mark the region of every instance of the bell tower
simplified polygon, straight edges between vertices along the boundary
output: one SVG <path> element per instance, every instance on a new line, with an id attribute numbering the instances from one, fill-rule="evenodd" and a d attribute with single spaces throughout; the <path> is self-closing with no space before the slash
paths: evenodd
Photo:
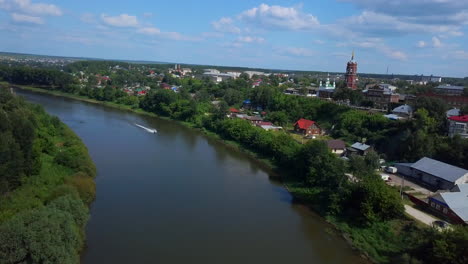
<path id="1" fill-rule="evenodd" d="M 351 60 L 347 63 L 346 76 L 345 74 L 346 87 L 354 90 L 357 89 L 357 63 L 358 62 L 354 61 L 355 54 L 354 56 L 354 51 L 353 49 Z"/>

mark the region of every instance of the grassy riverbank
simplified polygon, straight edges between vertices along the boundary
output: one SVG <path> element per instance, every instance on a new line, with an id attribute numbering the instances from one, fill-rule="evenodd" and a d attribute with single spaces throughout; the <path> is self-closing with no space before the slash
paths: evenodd
<path id="1" fill-rule="evenodd" d="M 85 228 L 89 215 L 88 207 L 95 198 L 95 187 L 94 178 L 96 174 L 96 170 L 85 146 L 78 136 L 57 118 L 49 115 L 39 106 L 27 103 L 6 93 L 4 88 L 0 100 L 5 107 L 2 111 L 0 133 L 2 137 L 0 144 L 1 153 L 5 155 L 17 155 L 13 160 L 0 160 L 0 170 L 8 175 L 6 179 L 1 176 L 0 219 L 0 263 L 79 263 L 79 256 L 85 242 Z M 16 174 L 15 170 L 31 166 L 35 168 L 28 172 L 19 172 L 17 181 L 11 178 Z M 8 127 L 16 136 L 11 137 Z M 9 164 L 9 162 L 20 162 L 24 164 Z M 6 152 L 4 146 L 10 150 L 10 154 Z M 20 150 L 15 150 L 16 146 L 21 146 Z M 11 142 L 16 139 L 16 143 Z"/>
<path id="2" fill-rule="evenodd" d="M 302 182 L 298 182 L 297 178 L 293 177 L 294 172 L 290 171 L 282 171 L 276 164 L 274 159 L 256 152 L 244 146 L 237 141 L 224 139 L 222 136 L 207 129 L 201 128 L 193 123 L 176 121 L 186 126 L 200 130 L 209 137 L 224 143 L 227 146 L 237 151 L 241 151 L 258 160 L 267 168 L 275 172 L 274 175 L 281 175 L 284 183 L 289 192 L 300 202 L 308 205 L 315 211 L 324 216 L 327 221 L 335 226 L 338 234 L 342 234 L 353 246 L 374 262 L 383 263 L 390 263 L 401 256 L 404 257 L 405 242 L 404 238 L 413 227 L 412 221 L 404 218 L 395 220 L 379 222 L 369 225 L 352 225 L 348 223 L 353 221 L 344 217 L 329 217 L 320 203 L 322 189 L 307 186 Z M 149 116 L 158 116 L 137 108 L 121 105 L 111 102 L 99 101 L 76 95 L 60 92 L 25 86 L 19 86 L 20 88 L 35 92 L 45 93 L 84 101 L 107 106 Z M 159 117 L 170 121 L 169 117 Z"/>

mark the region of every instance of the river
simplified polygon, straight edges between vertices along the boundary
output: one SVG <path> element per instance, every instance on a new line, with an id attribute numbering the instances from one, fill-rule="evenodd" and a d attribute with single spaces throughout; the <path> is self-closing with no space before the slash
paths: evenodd
<path id="1" fill-rule="evenodd" d="M 267 263 L 326 263 L 368 263 L 352 250 L 343 239 L 329 232 L 330 226 L 304 206 L 293 203 L 291 196 L 282 185 L 270 179 L 268 170 L 246 155 L 236 152 L 198 132 L 173 122 L 145 116 L 80 101 L 17 90 L 18 94 L 25 97 L 28 101 L 42 105 L 51 114 L 57 116 L 80 136 L 86 145 L 97 167 L 97 197 L 91 208 L 91 217 L 87 227 L 87 246 L 82 256 L 82 263 Z M 159 130 L 157 134 L 151 134 L 134 123 Z"/>

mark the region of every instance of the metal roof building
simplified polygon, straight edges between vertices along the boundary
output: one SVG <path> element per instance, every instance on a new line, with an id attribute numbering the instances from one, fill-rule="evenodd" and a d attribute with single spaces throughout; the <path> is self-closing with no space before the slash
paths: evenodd
<path id="1" fill-rule="evenodd" d="M 396 164 L 403 169 L 401 170 L 404 175 L 412 177 L 436 189 L 440 189 L 447 190 L 451 189 L 457 184 L 463 184 L 468 183 L 468 170 L 461 168 L 445 163 L 432 159 L 425 157 L 415 163 L 411 164 Z"/>

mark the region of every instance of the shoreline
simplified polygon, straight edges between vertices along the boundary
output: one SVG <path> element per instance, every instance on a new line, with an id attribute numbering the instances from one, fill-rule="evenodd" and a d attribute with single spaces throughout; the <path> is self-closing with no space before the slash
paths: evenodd
<path id="1" fill-rule="evenodd" d="M 172 119 L 168 117 L 164 117 L 139 109 L 134 109 L 129 106 L 126 106 L 111 102 L 95 100 L 86 97 L 58 91 L 53 91 L 42 88 L 9 84 L 12 88 L 43 94 L 66 98 L 103 106 L 126 111 L 133 113 L 156 118 L 173 122 L 175 122 L 180 125 L 194 130 L 206 136 L 208 140 L 213 140 L 221 144 L 230 149 L 238 152 L 244 154 L 267 171 L 271 180 L 279 182 L 293 198 L 292 203 L 300 204 L 308 208 L 311 212 L 319 217 L 333 229 L 333 235 L 342 238 L 350 247 L 350 249 L 357 253 L 364 261 L 371 263 L 375 263 L 366 252 L 356 247 L 354 244 L 350 234 L 342 230 L 334 223 L 330 221 L 324 216 L 317 211 L 313 205 L 302 199 L 291 190 L 292 186 L 289 184 L 293 184 L 288 180 L 290 176 L 285 175 L 286 173 L 276 166 L 272 164 L 270 160 L 261 157 L 256 153 L 249 150 L 243 147 L 235 141 L 222 139 L 219 135 L 213 132 L 193 126 L 192 124 Z"/>

